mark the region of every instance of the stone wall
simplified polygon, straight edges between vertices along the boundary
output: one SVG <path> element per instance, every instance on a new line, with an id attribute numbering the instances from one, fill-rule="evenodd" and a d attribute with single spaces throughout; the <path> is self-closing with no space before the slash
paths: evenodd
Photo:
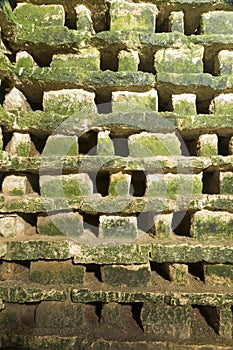
<path id="1" fill-rule="evenodd" d="M 0 349 L 75 349 L 88 349 L 232 350 L 233 272 L 233 112 L 233 5 L 231 0 L 180 0 L 141 2 L 128 2 L 124 0 L 40 0 L 16 1 L 0 0 L 0 119 L 1 123 L 0 144 Z"/>

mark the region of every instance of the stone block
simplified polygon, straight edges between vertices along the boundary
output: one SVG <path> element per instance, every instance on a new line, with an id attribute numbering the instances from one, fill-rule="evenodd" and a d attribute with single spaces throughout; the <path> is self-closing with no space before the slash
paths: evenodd
<path id="1" fill-rule="evenodd" d="M 216 155 L 218 155 L 218 136 L 215 134 L 205 134 L 199 136 L 197 146 L 197 155 L 199 156 L 208 157 Z"/>
<path id="2" fill-rule="evenodd" d="M 27 100 L 21 91 L 14 87 L 8 94 L 6 94 L 3 104 L 4 109 L 8 111 L 17 111 L 30 112 L 33 110 L 32 109 L 27 101 Z"/>
<path id="3" fill-rule="evenodd" d="M 205 284 L 210 285 L 219 285 L 231 287 L 233 282 L 233 265 L 219 264 L 215 264 L 213 265 L 205 265 L 204 272 L 205 280 Z"/>
<path id="4" fill-rule="evenodd" d="M 184 33 L 184 12 L 182 11 L 172 11 L 169 17 L 169 30 L 172 32 L 179 32 Z"/>
<path id="5" fill-rule="evenodd" d="M 219 325 L 218 334 L 222 337 L 226 339 L 232 339 L 232 331 L 233 327 L 232 322 L 232 310 L 231 305 L 226 304 L 217 307 L 217 311 L 219 318 Z"/>
<path id="6" fill-rule="evenodd" d="M 94 99 L 96 94 L 89 92 L 85 91 L 82 89 L 63 89 L 61 90 L 44 92 L 43 103 L 44 112 L 52 112 L 63 115 L 72 115 L 81 112 L 85 113 L 92 112 L 97 112 L 97 111 Z"/>
<path id="7" fill-rule="evenodd" d="M 0 155 L 1 155 L 3 147 L 3 138 L 2 133 L 2 129 L 0 126 Z"/>
<path id="8" fill-rule="evenodd" d="M 105 303 L 102 308 L 100 322 L 103 328 L 104 329 L 109 331 L 110 332 L 114 332 L 117 327 L 118 332 L 128 332 L 129 330 L 129 325 L 133 323 L 134 321 L 133 317 L 132 316 L 132 305 L 128 304 L 112 303 L 113 302 L 109 303 Z M 121 343 L 121 349 L 122 347 L 122 341 Z M 102 345 L 101 347 L 98 349 L 102 349 Z"/>
<path id="9" fill-rule="evenodd" d="M 62 329 L 66 328 L 70 330 L 73 329 L 80 329 L 84 322 L 84 309 L 85 305 L 77 303 L 68 302 L 48 301 L 42 301 L 38 306 L 36 310 L 35 323 L 36 327 L 41 328 Z"/>
<path id="10" fill-rule="evenodd" d="M 154 61 L 156 72 L 173 73 L 179 74 L 190 73 L 203 73 L 203 61 L 204 47 L 200 45 L 189 44 L 191 45 L 189 47 L 173 48 L 162 49 L 158 50 L 155 54 L 155 63 Z"/>
<path id="11" fill-rule="evenodd" d="M 50 66 L 53 67 L 64 67 L 62 68 L 69 67 L 75 67 L 80 70 L 87 72 L 92 71 L 99 71 L 100 69 L 100 53 L 97 49 L 93 47 L 93 48 L 89 47 L 91 48 L 79 49 L 76 54 L 59 54 L 53 55 L 52 61 Z"/>
<path id="12" fill-rule="evenodd" d="M 101 131 L 98 133 L 97 148 L 97 155 L 102 156 L 114 156 L 115 154 L 114 144 L 109 135 L 110 133 L 110 131 L 106 130 L 105 131 Z"/>
<path id="13" fill-rule="evenodd" d="M 19 68 L 29 68 L 36 67 L 37 65 L 34 60 L 32 56 L 26 51 L 20 51 L 16 53 L 16 67 Z"/>
<path id="14" fill-rule="evenodd" d="M 172 226 L 173 215 L 172 213 L 170 214 L 159 214 L 154 216 L 153 221 L 153 226 L 150 233 L 157 238 L 161 239 L 168 238 L 172 232 L 173 231 Z"/>
<path id="15" fill-rule="evenodd" d="M 132 135 L 128 138 L 129 154 L 132 157 L 147 157 L 162 156 L 181 155 L 181 145 L 179 140 L 175 133 L 170 133 L 164 134 L 158 133 L 154 133 L 140 132 L 142 133 Z"/>
<path id="16" fill-rule="evenodd" d="M 192 237 L 197 239 L 201 241 L 204 240 L 208 240 L 211 238 L 219 241 L 220 240 L 229 239 L 233 237 L 233 214 L 231 213 L 221 211 L 213 211 L 213 212 L 206 210 L 202 210 L 193 214 L 191 228 L 190 232 Z"/>
<path id="17" fill-rule="evenodd" d="M 109 216 L 101 215 L 99 219 L 99 237 L 111 239 L 112 238 L 126 239 L 131 238 L 136 238 L 138 233 L 137 228 L 137 217 L 133 217 Z"/>
<path id="18" fill-rule="evenodd" d="M 17 237 L 25 234 L 26 232 L 30 227 L 30 225 L 23 219 L 19 216 L 15 214 L 6 214 L 4 215 L 0 215 L 0 236 L 5 238 L 12 237 Z"/>
<path id="19" fill-rule="evenodd" d="M 65 261 L 39 261 L 31 262 L 30 267 L 30 281 L 46 285 L 49 284 L 79 284 L 84 282 L 85 267 L 81 265 L 74 265 L 71 260 Z"/>
<path id="20" fill-rule="evenodd" d="M 233 104 L 233 93 L 228 93 L 226 94 L 222 93 L 217 96 L 211 101 L 210 108 L 210 112 L 215 114 L 219 114 L 228 115 L 232 116 Z"/>
<path id="21" fill-rule="evenodd" d="M 110 285 L 116 286 L 137 287 L 143 287 L 149 284 L 151 276 L 151 270 L 149 264 L 143 264 L 141 265 L 106 265 L 101 267 L 101 271 L 102 281 Z"/>
<path id="22" fill-rule="evenodd" d="M 233 136 L 232 136 L 229 141 L 229 155 L 233 155 Z"/>
<path id="23" fill-rule="evenodd" d="M 91 12 L 86 6 L 82 5 L 78 5 L 75 7 L 75 11 L 77 16 L 76 26 L 78 31 L 85 32 L 93 34 L 95 34 L 94 28 L 93 27 L 93 23 L 91 15 Z"/>
<path id="24" fill-rule="evenodd" d="M 169 275 L 171 280 L 175 285 L 180 286 L 186 286 L 188 283 L 189 285 L 189 278 L 188 265 L 182 264 L 170 264 L 169 267 Z"/>
<path id="25" fill-rule="evenodd" d="M 124 0 L 109 0 L 110 8 L 110 31 L 117 31 L 121 30 L 128 31 L 147 32 L 154 33 L 156 28 L 156 18 L 158 13 L 158 9 L 155 4 L 138 3 L 136 4 L 128 2 Z"/>
<path id="26" fill-rule="evenodd" d="M 190 338 L 191 334 L 191 324 L 192 306 L 171 306 L 161 302 L 159 303 L 144 303 L 142 308 L 141 317 L 142 325 L 145 333 L 150 333 L 157 336 L 162 337 L 166 337 L 180 339 L 186 339 Z"/>
<path id="27" fill-rule="evenodd" d="M 93 184 L 88 174 L 82 173 L 77 173 L 79 174 L 63 175 L 52 176 L 50 175 L 44 175 L 40 176 L 40 184 L 41 192 L 42 196 L 51 197 L 67 197 L 82 196 L 91 195 L 93 192 Z"/>
<path id="28" fill-rule="evenodd" d="M 228 35 L 233 34 L 233 29 L 232 25 L 233 19 L 233 12 L 231 11 L 212 11 L 202 14 L 201 19 L 201 32 L 204 34 L 210 34 L 208 35 L 217 34 L 226 34 Z"/>
<path id="29" fill-rule="evenodd" d="M 233 194 L 233 173 L 231 172 L 220 172 L 220 194 Z"/>
<path id="30" fill-rule="evenodd" d="M 18 280 L 19 281 L 28 281 L 29 271 L 29 267 L 26 266 L 20 263 L 15 262 L 3 261 L 0 264 L 0 281 Z"/>
<path id="31" fill-rule="evenodd" d="M 221 50 L 218 54 L 218 61 L 219 73 L 222 75 L 229 75 L 233 74 L 233 51 L 225 50 Z"/>
<path id="32" fill-rule="evenodd" d="M 165 199 L 167 196 L 171 198 L 176 198 L 177 195 L 183 195 L 202 194 L 202 174 L 147 174 L 147 182 L 146 195 L 150 197 L 154 197 L 161 196 Z"/>
<path id="33" fill-rule="evenodd" d="M 178 94 L 172 95 L 172 101 L 173 111 L 178 114 L 185 115 L 194 115 L 197 113 L 196 110 L 196 94 L 189 94 L 186 93 L 182 94 Z"/>
<path id="34" fill-rule="evenodd" d="M 118 57 L 118 71 L 124 71 L 133 72 L 137 72 L 138 70 L 138 66 L 140 62 L 139 56 L 138 52 L 134 51 L 127 51 L 123 50 L 119 52 Z"/>
<path id="35" fill-rule="evenodd" d="M 48 137 L 45 147 L 43 151 L 43 156 L 52 156 L 50 157 L 57 156 L 74 156 L 78 155 L 78 140 L 77 136 L 62 135 L 54 134 Z"/>
<path id="36" fill-rule="evenodd" d="M 83 220 L 82 216 L 78 213 L 68 212 L 70 213 L 59 213 L 46 216 L 39 215 L 37 219 L 37 232 L 42 235 L 54 236 L 61 235 L 75 238 L 83 234 Z"/>
<path id="37" fill-rule="evenodd" d="M 158 95 L 156 90 L 152 89 L 149 91 L 141 93 L 137 92 L 121 91 L 113 92 L 112 95 L 112 111 L 115 112 L 135 112 L 152 110 L 153 111 L 157 111 L 158 109 Z"/>
<path id="38" fill-rule="evenodd" d="M 127 174 L 123 174 L 122 172 L 119 173 L 111 174 L 110 179 L 109 191 L 109 195 L 116 196 L 125 196 L 129 195 L 130 186 L 131 180 L 131 176 Z"/>
<path id="39" fill-rule="evenodd" d="M 11 139 L 8 143 L 6 147 L 6 151 L 12 156 L 16 156 L 25 157 L 36 156 L 40 153 L 36 150 L 35 146 L 31 140 L 31 138 L 29 134 L 25 134 L 14 132 Z"/>
<path id="40" fill-rule="evenodd" d="M 19 3 L 13 12 L 16 18 L 17 22 L 23 25 L 27 25 L 46 26 L 44 27 L 51 26 L 63 26 L 65 23 L 65 13 L 64 9 L 62 5 L 35 5 L 27 3 Z"/>
<path id="41" fill-rule="evenodd" d="M 19 176 L 13 175 L 9 175 L 5 177 L 2 184 L 2 192 L 7 195 L 16 196 L 22 196 L 27 194 L 33 192 L 31 185 L 29 181 L 26 176 L 21 175 L 23 176 L 17 175 Z"/>

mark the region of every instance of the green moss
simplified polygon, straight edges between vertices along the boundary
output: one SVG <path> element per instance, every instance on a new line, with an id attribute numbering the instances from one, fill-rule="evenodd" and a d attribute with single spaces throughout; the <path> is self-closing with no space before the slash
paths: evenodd
<path id="1" fill-rule="evenodd" d="M 200 151 L 199 149 L 198 155 L 204 157 L 208 157 L 214 155 L 218 155 L 218 147 L 212 144 L 207 142 L 206 144 L 202 145 Z"/>
<path id="2" fill-rule="evenodd" d="M 228 217 L 225 219 L 223 214 L 222 216 L 213 214 L 208 216 L 203 213 L 203 217 L 201 214 L 199 216 L 195 216 L 194 218 L 193 225 L 193 233 L 194 237 L 200 240 L 206 240 L 210 238 L 208 237 L 216 237 L 216 239 L 223 239 L 221 240 L 232 238 L 233 236 L 233 218 Z"/>
<path id="3" fill-rule="evenodd" d="M 124 176 L 121 178 L 116 179 L 112 181 L 111 182 L 109 188 L 109 194 L 113 196 L 127 196 L 129 193 L 129 185 L 127 179 L 124 178 Z"/>
<path id="4" fill-rule="evenodd" d="M 223 176 L 220 182 L 220 194 L 233 194 L 233 174 L 228 172 L 226 176 L 223 172 Z"/>
<path id="5" fill-rule="evenodd" d="M 27 144 L 23 142 L 22 142 L 18 144 L 16 148 L 16 152 L 18 156 L 29 157 L 30 155 L 30 146 Z"/>
<path id="6" fill-rule="evenodd" d="M 68 136 L 62 136 L 56 135 L 53 137 L 49 137 L 46 143 L 45 148 L 43 152 L 43 157 L 50 156 L 50 157 L 57 156 L 74 156 L 78 155 L 78 141 L 76 137 Z"/>
<path id="7" fill-rule="evenodd" d="M 8 195 L 17 196 L 23 196 L 24 195 L 24 191 L 20 189 L 15 188 L 14 190 L 7 192 L 10 194 Z"/>

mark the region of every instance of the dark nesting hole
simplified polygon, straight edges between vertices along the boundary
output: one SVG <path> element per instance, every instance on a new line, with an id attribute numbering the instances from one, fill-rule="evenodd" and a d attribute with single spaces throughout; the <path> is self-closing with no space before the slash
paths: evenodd
<path id="1" fill-rule="evenodd" d="M 48 137 L 46 134 L 46 136 L 42 136 L 36 135 L 38 136 L 32 135 L 30 135 L 31 139 L 31 140 L 33 143 L 35 147 L 40 154 L 42 153 L 45 147 Z"/>
<path id="2" fill-rule="evenodd" d="M 107 196 L 109 192 L 109 188 L 110 178 L 109 172 L 100 170 L 96 175 L 96 179 L 95 180 L 96 184 L 96 188 L 97 192 L 101 194 L 103 197 Z"/>
<path id="3" fill-rule="evenodd" d="M 144 196 L 146 189 L 146 176 L 145 172 L 141 171 L 134 171 L 132 174 L 131 180 L 130 193 L 132 195 L 136 197 L 140 197 Z"/>
<path id="4" fill-rule="evenodd" d="M 0 191 L 2 191 L 2 186 L 3 180 L 5 176 L 3 173 L 0 173 Z"/>
<path id="5" fill-rule="evenodd" d="M 150 263 L 151 271 L 153 271 L 155 272 L 164 279 L 168 281 L 171 281 L 169 270 L 169 264 L 165 262 L 161 263 L 156 263 L 158 262 L 151 261 Z"/>
<path id="6" fill-rule="evenodd" d="M 27 177 L 32 187 L 33 191 L 39 194 L 40 194 L 40 189 L 39 178 L 39 174 L 27 174 Z"/>
<path id="7" fill-rule="evenodd" d="M 3 150 L 5 150 L 7 145 L 10 141 L 13 135 L 13 132 L 5 132 L 3 128 L 2 136 L 3 140 Z"/>
<path id="8" fill-rule="evenodd" d="M 95 101 L 98 113 L 104 114 L 108 114 L 112 112 L 112 102 L 111 104 L 112 95 L 111 91 L 102 89 L 102 90 L 97 91 L 96 94 Z"/>
<path id="9" fill-rule="evenodd" d="M 11 83 L 7 78 L 3 80 L 2 81 L 0 87 L 0 103 L 3 104 L 5 97 L 6 93 L 8 92 L 11 87 Z"/>
<path id="10" fill-rule="evenodd" d="M 203 58 L 203 69 L 204 73 L 208 73 L 214 76 L 215 76 L 219 75 L 219 71 L 220 69 L 218 60 L 216 59 L 218 56 L 218 51 L 212 49 L 214 47 L 208 48 L 209 47 L 205 48 Z"/>
<path id="11" fill-rule="evenodd" d="M 171 112 L 173 111 L 172 102 L 172 98 L 171 94 L 166 88 L 158 87 L 157 91 L 158 93 L 158 111 L 160 112 L 164 112 L 168 111 Z"/>
<path id="12" fill-rule="evenodd" d="M 83 213 L 83 221 L 84 229 L 90 230 L 97 238 L 98 234 L 99 228 L 98 230 L 99 224 L 99 215 L 93 215 L 85 213 Z"/>
<path id="13" fill-rule="evenodd" d="M 97 132 L 91 130 L 81 135 L 78 139 L 79 149 L 79 153 L 84 154 L 92 155 L 96 155 L 97 137 L 98 136 Z"/>
<path id="14" fill-rule="evenodd" d="M 37 110 L 43 111 L 43 105 L 42 101 L 40 102 L 36 102 L 30 101 L 27 99 L 33 111 L 39 111 Z"/>
<path id="15" fill-rule="evenodd" d="M 189 263 L 188 266 L 188 271 L 194 278 L 203 282 L 204 282 L 204 270 L 203 263 L 201 262 L 197 262 L 199 263 Z"/>
<path id="16" fill-rule="evenodd" d="M 194 12 L 192 7 L 188 7 L 185 11 L 184 9 L 184 34 L 189 36 L 194 34 L 195 35 L 199 35 L 200 33 L 201 26 L 200 24 L 201 20 L 201 16 L 200 12 L 196 11 L 195 10 Z"/>
<path id="17" fill-rule="evenodd" d="M 140 62 L 138 68 L 139 71 L 146 72 L 154 74 L 156 73 L 154 65 L 154 58 L 155 52 L 156 51 L 152 50 L 145 49 L 141 51 L 140 56 Z"/>
<path id="18" fill-rule="evenodd" d="M 178 211 L 173 213 L 172 226 L 173 231 L 176 235 L 181 236 L 190 237 L 190 232 L 191 222 L 190 213 L 187 211 Z"/>
<path id="19" fill-rule="evenodd" d="M 88 274 L 92 274 L 93 275 L 97 278 L 99 282 L 102 282 L 101 272 L 100 267 L 100 265 L 94 264 L 89 264 L 87 265 L 86 266 L 86 271 Z"/>
<path id="20" fill-rule="evenodd" d="M 10 5 L 11 5 L 13 11 L 16 7 L 17 5 L 17 0 L 9 0 Z"/>
<path id="21" fill-rule="evenodd" d="M 154 224 L 154 215 L 156 215 L 152 212 L 141 212 L 137 217 L 137 225 L 139 230 L 141 230 L 146 233 L 150 231 Z"/>
<path id="22" fill-rule="evenodd" d="M 229 143 L 231 138 L 230 136 L 228 137 L 218 136 L 218 154 L 221 155 L 225 156 L 229 155 Z"/>
<path id="23" fill-rule="evenodd" d="M 198 307 L 201 314 L 204 318 L 209 326 L 211 326 L 216 333 L 218 334 L 219 328 L 219 314 L 218 316 L 217 308 L 212 306 L 200 306 Z"/>
<path id="24" fill-rule="evenodd" d="M 164 14 L 163 11 L 160 11 L 156 19 L 156 33 L 168 32 L 169 30 L 169 16 Z"/>
<path id="25" fill-rule="evenodd" d="M 105 70 L 115 71 L 115 73 L 118 69 L 118 56 L 119 50 L 111 49 L 107 48 L 109 49 L 104 49 L 100 51 L 100 65 L 101 71 L 107 71 Z"/>
<path id="26" fill-rule="evenodd" d="M 24 220 L 32 226 L 36 227 L 37 223 L 37 216 L 36 214 L 28 213 L 19 213 L 18 215 Z M 29 261 L 29 265 L 30 267 L 30 263 Z"/>
<path id="27" fill-rule="evenodd" d="M 134 302 L 136 303 L 132 303 L 132 314 L 133 318 L 136 322 L 136 323 L 140 328 L 141 329 L 143 330 L 142 322 L 141 321 L 141 312 L 143 304 L 142 302 Z"/>
<path id="28" fill-rule="evenodd" d="M 203 94 L 197 94 L 196 105 L 197 114 L 210 114 L 210 110 L 209 109 L 212 98 L 206 95 L 206 97 L 203 91 Z"/>
<path id="29" fill-rule="evenodd" d="M 117 156 L 127 157 L 129 156 L 128 139 L 127 137 L 122 137 L 122 135 L 112 134 L 110 134 L 110 136 L 113 142 L 115 154 Z"/>
<path id="30" fill-rule="evenodd" d="M 216 172 L 205 172 L 204 170 L 202 178 L 203 185 L 203 189 L 202 193 L 205 194 L 219 194 L 220 192 L 220 181 L 219 176 L 220 178 L 219 172 L 215 171 Z"/>
<path id="31" fill-rule="evenodd" d="M 66 13 L 65 20 L 65 26 L 69 28 L 70 29 L 76 30 L 77 28 L 77 23 L 76 25 L 77 20 L 77 16 L 75 12 L 76 11 L 71 11 L 73 12 Z"/>
<path id="32" fill-rule="evenodd" d="M 187 156 L 197 156 L 197 137 L 193 137 L 194 136 L 190 137 L 182 137 L 181 148 L 182 155 Z"/>

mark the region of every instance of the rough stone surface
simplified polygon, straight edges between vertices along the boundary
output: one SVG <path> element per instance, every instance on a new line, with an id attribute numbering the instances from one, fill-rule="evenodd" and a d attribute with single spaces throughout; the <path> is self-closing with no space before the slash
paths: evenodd
<path id="1" fill-rule="evenodd" d="M 2 189 L 3 193 L 8 195 L 15 196 L 22 196 L 31 192 L 32 192 L 32 188 L 30 182 L 29 182 L 27 177 L 22 175 L 22 176 L 9 175 L 5 177 L 2 184 Z"/>
<path id="2" fill-rule="evenodd" d="M 150 91 L 142 93 L 135 92 L 121 91 L 113 92 L 112 95 L 112 110 L 115 111 L 123 112 L 142 111 L 149 111 L 147 110 L 157 111 L 158 109 L 158 98 L 157 91 L 154 89 L 150 90 Z"/>
<path id="3" fill-rule="evenodd" d="M 118 239 L 136 238 L 137 236 L 137 221 L 136 217 L 127 217 L 113 216 L 109 216 L 101 215 L 103 216 L 100 216 L 99 233 L 100 238 L 101 237 L 108 238 L 111 240 L 111 238 L 120 238 Z"/>
<path id="4" fill-rule="evenodd" d="M 21 91 L 14 87 L 6 96 L 4 101 L 3 106 L 7 111 L 13 111 L 18 110 L 26 112 L 29 112 L 33 110 L 31 108 L 25 97 Z"/>
<path id="5" fill-rule="evenodd" d="M 120 172 L 121 173 L 112 174 L 110 177 L 109 194 L 113 196 L 125 196 L 129 195 L 130 186 L 131 180 L 131 176 L 127 174 L 124 174 Z"/>
<path id="6" fill-rule="evenodd" d="M 194 94 L 188 94 L 184 93 L 186 94 L 180 94 L 172 95 L 172 100 L 173 110 L 176 114 L 177 113 L 184 115 L 195 115 L 196 113 L 196 95 Z"/>
<path id="7" fill-rule="evenodd" d="M 12 137 L 6 147 L 6 151 L 10 153 L 11 156 L 17 156 L 24 157 L 35 156 L 39 155 L 39 153 L 36 149 L 33 142 L 32 142 L 29 134 L 23 134 L 15 132 L 14 132 Z"/>
<path id="8" fill-rule="evenodd" d="M 200 135 L 198 141 L 197 145 L 198 151 L 197 155 L 199 156 L 208 157 L 214 155 L 218 155 L 218 138 L 216 134 L 207 134 L 203 135 Z"/>

